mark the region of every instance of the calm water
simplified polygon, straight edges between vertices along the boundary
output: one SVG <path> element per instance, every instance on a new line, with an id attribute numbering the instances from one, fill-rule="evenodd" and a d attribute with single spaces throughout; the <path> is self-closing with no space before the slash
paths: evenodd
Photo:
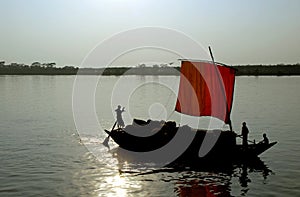
<path id="1" fill-rule="evenodd" d="M 237 167 L 230 172 L 220 172 L 185 170 L 179 172 L 172 169 L 158 168 L 122 160 L 102 145 L 105 135 L 102 128 L 111 128 L 114 122 L 114 115 L 112 109 L 119 103 L 125 106 L 127 110 L 124 116 L 125 123 L 130 123 L 132 117 L 162 119 L 166 117 L 177 120 L 176 113 L 171 113 L 175 102 L 174 93 L 166 87 L 176 88 L 178 84 L 178 77 L 150 77 L 131 76 L 122 78 L 114 77 L 102 77 L 96 89 L 96 115 L 99 122 L 98 133 L 78 133 L 75 127 L 72 110 L 72 93 L 75 76 L 0 76 L 0 192 L 0 196 L 193 196 L 300 196 L 300 142 L 299 120 L 300 114 L 300 93 L 299 89 L 300 77 L 237 77 L 234 104 L 232 115 L 234 129 L 239 133 L 241 121 L 247 121 L 250 132 L 250 139 L 261 140 L 263 132 L 267 132 L 270 140 L 280 142 L 260 157 L 268 170 L 264 169 L 248 168 L 244 169 Z M 84 80 L 89 81 L 96 78 L 93 76 L 86 76 Z M 113 149 L 115 144 L 109 142 Z M 114 95 L 110 95 L 113 89 Z M 125 95 L 129 91 L 131 95 Z"/>

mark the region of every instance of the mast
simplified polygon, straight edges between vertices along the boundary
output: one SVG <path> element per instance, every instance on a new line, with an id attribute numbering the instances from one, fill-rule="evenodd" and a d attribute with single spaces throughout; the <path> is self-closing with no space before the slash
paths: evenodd
<path id="1" fill-rule="evenodd" d="M 228 122 L 230 129 L 230 131 L 234 131 L 232 129 L 232 124 L 228 107 L 227 99 L 224 88 L 221 88 L 223 97 L 225 102 L 226 110 L 226 114 L 228 114 L 229 116 L 229 122 Z M 213 64 L 216 70 L 216 74 L 217 73 L 220 75 L 214 60 L 213 54 L 210 45 L 209 48 L 210 55 L 212 59 Z M 221 85 L 224 83 L 222 83 L 221 78 L 219 75 L 218 80 L 219 78 L 219 82 L 221 86 L 221 87 L 225 87 Z"/>

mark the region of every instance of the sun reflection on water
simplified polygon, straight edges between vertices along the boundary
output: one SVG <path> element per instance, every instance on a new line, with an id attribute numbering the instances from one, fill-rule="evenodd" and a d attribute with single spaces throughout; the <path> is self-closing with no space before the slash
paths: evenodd
<path id="1" fill-rule="evenodd" d="M 130 181 L 128 177 L 123 176 L 119 174 L 117 174 L 105 178 L 103 181 L 104 184 L 99 185 L 99 191 L 98 196 L 103 196 L 103 187 L 106 188 L 105 196 L 112 197 L 118 196 L 119 197 L 125 197 L 129 196 L 128 190 L 130 192 L 138 190 L 139 192 L 142 186 L 140 185 L 134 184 L 137 182 L 135 181 Z"/>
<path id="2" fill-rule="evenodd" d="M 113 177 L 108 177 L 106 180 L 107 183 L 110 184 L 111 184 L 111 186 L 113 194 L 108 194 L 108 196 L 116 196 L 123 197 L 127 196 L 126 185 L 126 183 L 125 178 L 120 176 L 121 175 L 117 175 Z"/>

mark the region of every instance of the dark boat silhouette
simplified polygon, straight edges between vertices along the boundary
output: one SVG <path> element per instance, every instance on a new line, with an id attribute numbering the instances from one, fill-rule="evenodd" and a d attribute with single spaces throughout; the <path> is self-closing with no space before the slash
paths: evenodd
<path id="1" fill-rule="evenodd" d="M 268 144 L 260 143 L 254 144 L 250 144 L 246 147 L 241 144 L 236 144 L 236 134 L 231 131 L 209 130 L 211 131 L 203 130 L 199 130 L 193 129 L 187 126 L 179 127 L 174 126 L 175 122 L 166 122 L 156 133 L 148 137 L 140 137 L 129 133 L 126 128 L 124 129 L 115 129 L 111 131 L 105 130 L 105 131 L 119 146 L 119 147 L 129 151 L 138 152 L 146 152 L 155 150 L 160 148 L 164 146 L 170 142 L 179 130 L 187 134 L 190 133 L 195 133 L 195 136 L 192 142 L 186 150 L 176 161 L 214 161 L 219 160 L 219 162 L 236 161 L 252 158 L 256 157 L 270 148 L 278 142 L 272 142 Z M 216 143 L 213 147 L 208 153 L 205 157 L 199 158 L 198 153 L 204 139 L 206 135 L 215 135 L 217 134 L 220 133 L 220 135 Z M 140 130 L 151 133 L 148 127 L 142 128 L 146 126 L 138 126 L 134 129 Z"/>
<path id="2" fill-rule="evenodd" d="M 235 161 L 243 159 L 256 157 L 277 143 L 278 142 L 251 144 L 244 146 L 236 143 L 237 134 L 232 129 L 230 116 L 233 100 L 236 69 L 223 64 L 207 61 L 181 60 L 181 71 L 179 90 L 175 110 L 180 113 L 195 116 L 208 116 L 217 118 L 229 125 L 230 130 L 225 131 L 217 130 L 204 130 L 194 129 L 188 126 L 176 126 L 176 123 L 171 121 L 145 121 L 135 119 L 132 124 L 123 128 L 113 129 L 110 131 L 104 130 L 109 136 L 105 141 L 106 146 L 110 136 L 121 148 L 129 151 L 138 152 L 147 152 L 156 150 L 167 145 L 176 135 L 180 134 L 194 136 L 194 138 L 186 149 L 177 159 L 177 161 Z M 199 151 L 206 140 L 212 138 L 217 139 L 214 144 L 204 156 L 199 156 Z"/>

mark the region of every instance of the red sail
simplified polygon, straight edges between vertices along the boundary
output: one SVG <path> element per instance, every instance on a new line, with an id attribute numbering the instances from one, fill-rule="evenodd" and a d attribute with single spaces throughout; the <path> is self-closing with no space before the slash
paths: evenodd
<path id="1" fill-rule="evenodd" d="M 218 118 L 226 123 L 230 123 L 230 115 L 232 104 L 235 79 L 235 70 L 232 68 L 218 64 L 214 64 L 210 62 L 200 62 L 182 61 L 181 70 L 181 74 L 180 83 L 177 101 L 175 110 L 184 114 L 195 116 L 212 116 Z"/>

